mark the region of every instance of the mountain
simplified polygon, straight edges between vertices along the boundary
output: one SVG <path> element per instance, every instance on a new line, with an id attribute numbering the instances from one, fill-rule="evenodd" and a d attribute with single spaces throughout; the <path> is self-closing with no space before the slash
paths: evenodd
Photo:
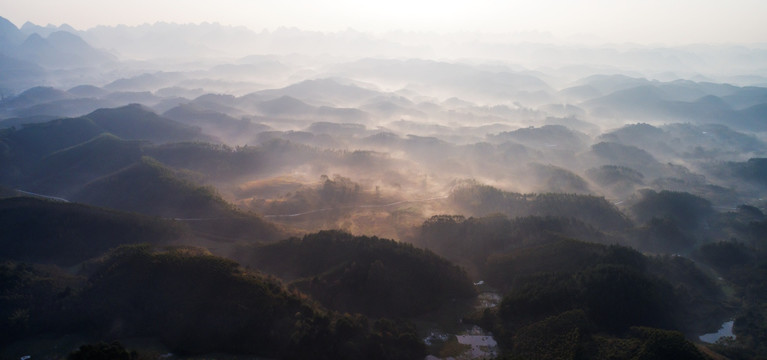
<path id="1" fill-rule="evenodd" d="M 230 206 L 214 193 L 212 189 L 198 186 L 182 179 L 175 175 L 173 171 L 164 167 L 150 158 L 143 158 L 136 163 L 88 183 L 71 198 L 74 200 L 95 205 L 165 217 L 191 218 L 216 217 L 231 211 Z"/>
<path id="2" fill-rule="evenodd" d="M 643 85 L 611 92 L 604 96 L 586 101 L 581 105 L 602 116 L 641 118 L 662 114 L 662 106 L 668 96 L 663 90 L 651 85 Z"/>
<path id="3" fill-rule="evenodd" d="M 116 338 L 143 338 L 179 354 L 210 356 L 214 353 L 233 353 L 251 357 L 289 359 L 421 359 L 426 355 L 424 346 L 411 325 L 386 319 L 370 320 L 360 315 L 341 314 L 328 311 L 303 295 L 287 288 L 273 279 L 244 269 L 231 260 L 213 256 L 201 249 L 185 247 L 157 250 L 146 244 L 120 247 L 86 264 L 81 276 L 73 277 L 58 269 L 19 263 L 0 263 L 0 272 L 5 280 L 0 301 L 0 344 L 15 356 L 16 340 L 28 341 L 46 333 L 73 334 L 97 341 L 112 341 Z M 25 354 L 57 353 L 59 357 L 83 344 L 79 340 L 76 344 L 62 343 L 44 353 L 34 345 L 23 350 Z M 29 314 L 28 318 L 17 321 L 10 315 L 21 312 Z M 105 357 L 111 359 L 121 358 L 113 352 Z M 126 358 L 140 356 L 131 354 L 123 351 Z"/>
<path id="4" fill-rule="evenodd" d="M 41 159 L 29 177 L 27 190 L 66 198 L 74 193 L 87 183 L 123 168 L 140 160 L 142 153 L 139 142 L 120 139 L 110 134 L 102 134 L 92 139 L 75 146 L 57 151 Z"/>
<path id="5" fill-rule="evenodd" d="M 661 170 L 662 164 L 655 159 L 650 153 L 640 148 L 633 146 L 610 142 L 601 142 L 591 146 L 590 154 L 595 155 L 603 165 L 618 165 L 634 169 L 646 175 L 653 176 L 657 176 Z"/>
<path id="6" fill-rule="evenodd" d="M 575 86 L 586 86 L 602 94 L 607 94 L 636 87 L 648 85 L 650 83 L 647 79 L 631 77 L 624 75 L 608 75 L 596 74 L 576 81 Z"/>
<path id="7" fill-rule="evenodd" d="M 78 97 L 93 98 L 98 98 L 104 96 L 110 92 L 98 86 L 90 85 L 78 85 L 67 90 L 67 92 L 73 95 Z"/>
<path id="8" fill-rule="evenodd" d="M 577 152 L 585 149 L 590 141 L 588 136 L 580 132 L 573 130 L 561 125 L 545 125 L 537 128 L 533 127 L 520 129 L 488 136 L 488 139 L 494 142 L 513 141 L 531 147 L 541 149 L 548 149 Z"/>
<path id="9" fill-rule="evenodd" d="M 360 107 L 360 110 L 374 114 L 378 117 L 383 118 L 398 118 L 407 117 L 426 118 L 429 116 L 424 112 L 411 107 L 415 104 L 409 103 L 408 105 L 409 100 L 404 104 L 400 104 L 395 101 L 372 99 L 374 100 Z"/>
<path id="10" fill-rule="evenodd" d="M 531 170 L 533 177 L 539 180 L 536 186 L 542 192 L 564 193 L 573 194 L 592 194 L 593 192 L 587 182 L 580 176 L 566 169 L 557 166 L 532 163 L 527 166 Z"/>
<path id="11" fill-rule="evenodd" d="M 25 35 L 12 23 L 8 20 L 0 16 L 0 47 L 4 49 L 9 49 L 22 43 L 25 37 Z"/>
<path id="12" fill-rule="evenodd" d="M 26 197 L 13 197 L 0 200 L 0 224 L 4 230 L 0 238 L 0 246 L 3 250 L 0 258 L 7 260 L 72 266 L 93 257 L 99 256 L 106 251 L 119 245 L 140 243 L 167 244 L 187 235 L 182 227 L 170 221 L 139 215 L 103 209 L 85 205 L 44 200 Z"/>
<path id="13" fill-rule="evenodd" d="M 698 123 L 705 122 L 710 122 L 727 123 L 736 120 L 738 114 L 732 110 L 729 104 L 717 96 L 711 95 L 706 95 L 694 101 L 688 102 L 677 101 L 665 103 L 664 106 L 668 114 L 676 118 L 690 121 L 694 121 Z"/>
<path id="14" fill-rule="evenodd" d="M 229 143 L 245 143 L 250 140 L 255 134 L 272 129 L 269 126 L 252 122 L 245 119 L 237 119 L 226 114 L 219 112 L 203 108 L 195 103 L 181 104 L 163 113 L 162 116 L 188 125 L 200 127 L 207 133 L 223 139 L 227 139 Z"/>
<path id="15" fill-rule="evenodd" d="M 761 104 L 755 105 L 740 111 L 741 119 L 733 122 L 733 126 L 746 131 L 764 132 L 767 131 L 767 123 L 764 121 L 767 117 L 767 102 Z"/>
<path id="16" fill-rule="evenodd" d="M 274 99 L 261 102 L 256 105 L 257 109 L 264 115 L 271 116 L 281 116 L 298 117 L 309 116 L 316 112 L 316 108 L 290 96 L 284 95 Z"/>
<path id="17" fill-rule="evenodd" d="M 109 133 L 127 140 L 147 140 L 161 143 L 175 141 L 207 140 L 211 138 L 202 134 L 199 128 L 190 127 L 162 117 L 136 104 L 118 108 L 97 110 L 83 117 L 59 119 L 41 123 L 24 124 L 21 129 L 10 129 L 0 132 L 0 141 L 7 149 L 0 158 L 0 167 L 5 167 L 7 174 L 24 173 L 38 160 L 52 152 L 85 142 L 102 133 Z"/>
<path id="18" fill-rule="evenodd" d="M 14 110 L 14 114 L 23 117 L 49 116 L 60 117 L 71 117 L 82 116 L 98 109 L 117 106 L 118 104 L 112 101 L 103 99 L 83 98 L 69 99 L 57 100 L 34 105 L 26 108 Z"/>
<path id="19" fill-rule="evenodd" d="M 594 87 L 590 85 L 577 85 L 560 90 L 557 94 L 560 97 L 564 99 L 568 102 L 574 102 L 576 103 L 586 101 L 604 95 Z"/>
<path id="20" fill-rule="evenodd" d="M 650 190 L 644 190 L 638 194 L 637 199 L 632 199 L 629 209 L 634 218 L 640 223 L 644 223 L 656 218 L 660 219 L 664 218 L 672 220 L 679 227 L 684 230 L 693 230 L 700 227 L 706 227 L 705 221 L 714 213 L 711 202 L 705 199 L 686 192 L 661 191 L 657 192 Z"/>
<path id="21" fill-rule="evenodd" d="M 186 221 L 195 233 L 199 236 L 219 241 L 230 242 L 239 240 L 258 241 L 272 241 L 284 236 L 281 229 L 253 214 L 241 212 L 225 201 L 209 186 L 200 186 L 179 176 L 178 173 L 145 156 L 138 162 L 88 183 L 70 198 L 74 201 L 122 210 Z"/>
<path id="22" fill-rule="evenodd" d="M 62 31 L 68 32 L 73 34 L 77 34 L 79 32 L 71 26 L 65 23 L 58 26 L 51 24 L 44 26 L 45 27 L 27 21 L 21 26 L 20 31 L 27 36 L 36 33 L 41 36 L 46 37 L 55 32 Z"/>
<path id="23" fill-rule="evenodd" d="M 338 231 L 324 231 L 307 235 L 300 239 L 295 238 L 253 249 L 249 255 L 242 254 L 243 262 L 262 271 L 293 281 L 293 285 L 317 299 L 324 305 L 334 310 L 353 313 L 360 312 L 368 316 L 405 317 L 417 316 L 436 309 L 450 301 L 470 298 L 475 295 L 473 287 L 465 273 L 456 266 L 428 251 L 415 248 L 411 245 L 373 237 L 356 236 Z"/>
<path id="24" fill-rule="evenodd" d="M 19 94 L 11 98 L 5 100 L 1 105 L 5 108 L 17 109 L 26 108 L 35 105 L 60 100 L 71 99 L 75 96 L 66 92 L 52 87 L 36 86 L 37 87 L 30 88 Z"/>
<path id="25" fill-rule="evenodd" d="M 426 93 L 459 95 L 463 97 L 472 99 L 477 98 L 507 99 L 532 94 L 546 94 L 554 92 L 549 85 L 533 75 L 505 70 L 493 71 L 481 69 L 464 64 L 419 59 L 399 60 L 367 58 L 353 62 L 338 65 L 335 70 L 340 74 L 356 79 L 373 81 L 385 84 L 416 84 L 424 89 Z"/>
<path id="26" fill-rule="evenodd" d="M 114 80 L 108 84 L 104 85 L 104 89 L 111 91 L 135 92 L 138 91 L 153 91 L 162 88 L 174 85 L 177 82 L 185 78 L 184 74 L 173 72 L 159 72 L 157 73 L 145 73 L 133 77 Z"/>
<path id="27" fill-rule="evenodd" d="M 37 162 L 45 156 L 55 151 L 81 144 L 103 133 L 110 133 L 122 139 L 152 141 L 160 143 L 176 141 L 206 140 L 211 138 L 201 133 L 200 129 L 187 126 L 169 119 L 163 118 L 139 105 L 129 105 L 121 108 L 97 110 L 83 117 L 58 119 L 42 123 L 23 124 L 21 129 L 7 129 L 0 132 L 0 142 L 6 150 L 0 155 L 0 167 L 3 171 L 0 178 L 9 183 L 25 183 L 21 179 L 30 174 Z"/>
<path id="28" fill-rule="evenodd" d="M 284 96 L 289 96 L 304 101 L 308 101 L 317 104 L 325 104 L 346 106 L 347 105 L 356 105 L 361 103 L 380 94 L 379 92 L 367 89 L 351 84 L 344 84 L 335 79 L 325 78 L 326 79 L 306 80 L 280 89 L 264 90 L 256 93 L 267 98 L 278 98 Z"/>
<path id="29" fill-rule="evenodd" d="M 722 96 L 723 100 L 735 109 L 743 110 L 743 109 L 761 104 L 767 103 L 767 88 L 763 87 L 748 86 L 746 87 L 738 88 L 730 94 Z"/>
<path id="30" fill-rule="evenodd" d="M 598 229 L 607 231 L 626 229 L 632 226 L 631 221 L 613 205 L 602 197 L 598 196 L 555 193 L 523 194 L 503 191 L 493 187 L 472 182 L 455 186 L 448 199 L 466 214 L 477 216 L 483 216 L 495 213 L 501 213 L 511 217 L 538 216 L 571 217 L 588 224 Z"/>
<path id="31" fill-rule="evenodd" d="M 608 189 L 615 196 L 619 198 L 625 198 L 633 193 L 637 187 L 644 185 L 644 175 L 636 170 L 624 166 L 610 165 L 602 165 L 601 167 L 588 169 L 586 172 L 587 177 L 598 185 Z"/>
<path id="32" fill-rule="evenodd" d="M 247 146 L 232 148 L 226 145 L 197 142 L 183 142 L 181 143 L 170 143 L 143 147 L 143 153 L 172 168 L 188 170 L 214 180 L 224 180 L 255 173 L 261 170 L 267 159 L 258 147 Z"/>
<path id="33" fill-rule="evenodd" d="M 57 31 L 44 38 L 36 33 L 30 35 L 9 54 L 12 56 L 38 64 L 45 67 L 55 69 L 78 68 L 108 64 L 116 61 L 115 57 L 107 52 L 95 49 L 78 36 L 66 31 Z"/>
<path id="34" fill-rule="evenodd" d="M 146 140 L 160 143 L 165 142 L 200 140 L 209 139 L 206 135 L 202 134 L 199 128 L 192 127 L 160 116 L 148 109 L 138 104 L 132 104 L 123 107 L 108 109 L 100 109 L 84 116 L 105 130 L 121 138 L 129 140 Z"/>
<path id="35" fill-rule="evenodd" d="M 0 69 L 2 69 L 4 76 L 0 78 L 0 91 L 3 96 L 3 103 L 7 94 L 14 94 L 25 89 L 45 83 L 47 74 L 46 70 L 33 62 L 22 60 L 2 54 L 0 54 Z"/>
<path id="36" fill-rule="evenodd" d="M 26 124 L 38 123 L 42 123 L 57 119 L 58 117 L 54 116 L 42 115 L 37 116 L 27 117 L 16 117 L 0 120 L 0 128 L 20 127 Z"/>
<path id="37" fill-rule="evenodd" d="M 3 154 L 5 159 L 27 167 L 44 156 L 54 151 L 80 144 L 104 132 L 104 130 L 88 118 L 64 118 L 41 123 L 24 124 L 21 129 L 7 129 L 0 134 L 0 142 L 5 144 L 7 151 Z"/>

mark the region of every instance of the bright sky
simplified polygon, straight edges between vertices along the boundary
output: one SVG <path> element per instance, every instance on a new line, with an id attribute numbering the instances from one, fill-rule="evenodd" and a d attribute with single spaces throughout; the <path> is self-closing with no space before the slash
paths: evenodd
<path id="1" fill-rule="evenodd" d="M 767 43 L 767 0 L 562 0 L 477 0 L 461 1 L 439 0 L 216 0 L 2 0 L 0 4 L 0 15 L 20 26 L 27 20 L 39 25 L 67 23 L 81 30 L 98 25 L 136 25 L 160 21 L 182 23 L 216 22 L 229 25 L 243 25 L 258 31 L 265 29 L 272 30 L 282 26 L 321 31 L 338 31 L 350 28 L 361 31 L 384 32 L 392 30 L 423 31 L 447 33 L 468 31 L 494 33 L 543 32 L 564 40 L 581 36 L 595 36 L 609 42 L 661 43 L 670 44 L 710 42 Z"/>

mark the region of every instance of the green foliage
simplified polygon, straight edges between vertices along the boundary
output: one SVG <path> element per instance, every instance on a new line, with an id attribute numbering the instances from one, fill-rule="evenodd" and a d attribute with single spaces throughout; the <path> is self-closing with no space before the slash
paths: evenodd
<path id="1" fill-rule="evenodd" d="M 674 360 L 703 360 L 707 358 L 700 353 L 694 345 L 685 339 L 682 333 L 673 331 L 669 331 L 644 327 L 636 327 L 632 329 L 633 335 L 643 341 L 638 353 L 633 358 L 637 360 L 659 360 L 663 359 Z"/>
<path id="2" fill-rule="evenodd" d="M 498 314 L 502 327 L 508 332 L 568 310 L 583 310 L 597 330 L 619 335 L 632 326 L 648 326 L 682 330 L 693 333 L 702 332 L 727 314 L 723 305 L 724 295 L 715 283 L 695 266 L 693 262 L 680 257 L 666 257 L 648 258 L 626 247 L 591 244 L 570 240 L 555 242 L 511 251 L 506 254 L 491 257 L 488 263 L 487 279 L 508 292 L 501 303 Z"/>
<path id="3" fill-rule="evenodd" d="M 553 316 L 519 329 L 513 339 L 513 347 L 512 351 L 514 355 L 521 358 L 550 359 L 577 359 L 583 357 L 582 343 L 584 338 L 590 331 L 591 326 L 585 313 L 580 310 L 573 310 Z"/>
<path id="4" fill-rule="evenodd" d="M 123 107 L 108 109 L 99 109 L 83 117 L 91 120 L 98 126 L 106 131 L 124 139 L 137 140 L 146 140 L 154 142 L 162 142 L 185 141 L 206 138 L 198 128 L 191 127 L 183 124 L 160 116 L 138 104 L 131 104 Z"/>
<path id="5" fill-rule="evenodd" d="M 510 217 L 537 216 L 572 217 L 603 230 L 622 230 L 631 226 L 631 222 L 613 205 L 601 197 L 589 195 L 564 194 L 558 193 L 534 194 L 525 194 L 506 192 L 490 186 L 472 183 L 455 188 L 449 197 L 452 202 L 467 213 L 481 216 L 494 213 L 501 213 Z"/>
<path id="6" fill-rule="evenodd" d="M 562 239 L 558 241 L 517 249 L 502 255 L 494 255 L 489 258 L 487 263 L 486 274 L 491 283 L 505 290 L 513 288 L 518 278 L 541 273 L 575 273 L 596 265 L 605 264 L 628 266 L 638 271 L 644 271 L 647 261 L 641 254 L 631 249 L 619 246 L 607 246 L 566 239 Z"/>
<path id="7" fill-rule="evenodd" d="M 586 171 L 587 176 L 601 186 L 607 186 L 623 188 L 629 188 L 633 186 L 644 184 L 644 175 L 636 170 L 624 166 L 610 165 L 604 165 L 598 168 L 593 168 Z"/>
<path id="8" fill-rule="evenodd" d="M 752 300 L 746 305 L 744 310 L 735 320 L 733 327 L 733 331 L 737 337 L 734 345 L 737 347 L 742 347 L 762 358 L 767 357 L 767 324 L 767 305 L 763 296 L 757 301 Z M 767 287 L 762 282 L 761 287 Z M 766 275 L 763 272 L 762 276 Z"/>
<path id="9" fill-rule="evenodd" d="M 320 193 L 321 200 L 325 203 L 338 203 L 343 204 L 352 202 L 359 195 L 360 189 L 359 184 L 354 183 L 348 178 L 337 175 L 335 175 L 332 180 L 326 176 L 323 177 L 324 179 Z"/>
<path id="10" fill-rule="evenodd" d="M 639 199 L 635 200 L 630 207 L 630 211 L 637 221 L 641 223 L 647 222 L 654 218 L 666 218 L 671 220 L 683 230 L 695 230 L 706 217 L 713 215 L 713 211 L 711 203 L 707 200 L 685 192 L 678 192 L 666 191 L 656 192 L 652 190 L 643 190 L 640 194 Z"/>
<path id="11" fill-rule="evenodd" d="M 612 265 L 601 265 L 578 274 L 579 286 L 584 291 L 582 297 L 584 304 L 591 319 L 602 329 L 612 332 L 619 332 L 636 325 L 669 328 L 675 326 L 673 319 L 673 310 L 677 308 L 676 300 L 671 286 L 662 280 L 650 277 L 627 267 Z"/>
<path id="12" fill-rule="evenodd" d="M 261 240 L 274 240 L 283 236 L 278 228 L 255 215 L 239 211 L 220 197 L 212 187 L 198 185 L 182 178 L 176 172 L 145 156 L 141 161 L 114 173 L 96 180 L 88 184 L 73 197 L 74 200 L 90 204 L 146 214 L 171 218 L 192 219 L 188 224 L 196 234 L 218 240 L 234 241 L 245 238 Z"/>
<path id="13" fill-rule="evenodd" d="M 609 163 L 636 169 L 644 173 L 650 173 L 658 171 L 660 164 L 651 154 L 644 150 L 635 146 L 612 142 L 601 142 L 596 144 L 592 145 L 591 149 L 594 154 L 608 161 Z"/>
<path id="14" fill-rule="evenodd" d="M 456 298 L 467 298 L 474 295 L 473 286 L 462 270 L 429 251 L 416 248 L 411 245 L 374 237 L 355 236 L 337 231 L 321 231 L 321 232 L 258 247 L 243 262 L 268 273 L 290 279 L 298 279 L 292 284 L 311 295 L 326 306 L 340 311 L 361 312 L 370 316 L 414 316 L 436 309 L 442 304 Z"/>
<path id="15" fill-rule="evenodd" d="M 321 209 L 341 209 L 345 207 L 351 207 L 364 198 L 359 184 L 354 182 L 350 179 L 339 175 L 335 175 L 331 178 L 325 175 L 321 175 L 321 185 L 314 187 L 303 187 L 292 193 L 290 193 L 276 201 L 267 203 L 263 206 L 259 206 L 255 202 L 253 205 L 258 207 L 260 212 L 271 214 L 290 214 L 301 213 Z"/>
<path id="16" fill-rule="evenodd" d="M 675 220 L 668 218 L 660 218 L 654 217 L 631 232 L 635 244 L 640 250 L 658 253 L 686 253 L 697 243 L 694 237 L 680 228 Z"/>
<path id="17" fill-rule="evenodd" d="M 36 163 L 46 156 L 54 152 L 81 144 L 101 134 L 112 134 L 122 139 L 135 140 L 146 140 L 154 142 L 184 141 L 209 139 L 200 133 L 200 129 L 187 126 L 169 119 L 163 118 L 137 104 L 113 109 L 99 109 L 83 117 L 59 119 L 43 123 L 27 124 L 20 129 L 8 129 L 0 132 L 0 181 L 7 183 L 25 184 L 24 179 L 34 171 L 45 171 L 37 167 Z M 102 153 L 97 155 L 108 158 L 110 153 Z"/>
<path id="18" fill-rule="evenodd" d="M 82 292 L 80 309 L 89 322 L 88 329 L 97 334 L 114 337 L 158 337 L 175 352 L 191 354 L 213 352 L 243 353 L 280 358 L 350 359 L 363 357 L 384 359 L 417 358 L 424 356 L 424 347 L 413 331 L 404 324 L 388 323 L 382 319 L 368 327 L 366 318 L 329 313 L 306 299 L 302 294 L 287 290 L 275 280 L 244 271 L 233 261 L 180 249 L 157 253 L 145 246 L 118 248 L 92 269 L 88 285 Z"/>
<path id="19" fill-rule="evenodd" d="M 589 318 L 600 330 L 612 333 L 620 333 L 632 326 L 641 325 L 667 327 L 673 325 L 674 296 L 671 287 L 665 282 L 644 275 L 630 268 L 614 265 L 598 265 L 572 275 L 562 274 L 539 274 L 520 279 L 512 290 L 502 301 L 499 315 L 506 325 L 515 327 L 533 322 L 564 311 L 581 309 L 585 311 Z"/>
<path id="20" fill-rule="evenodd" d="M 615 242 L 614 238 L 597 230 L 586 224 L 573 218 L 528 216 L 522 218 L 510 219 L 504 215 L 497 214 L 479 218 L 464 218 L 463 216 L 441 215 L 434 216 L 423 223 L 419 236 L 411 240 L 417 245 L 430 249 L 454 262 L 461 264 L 477 272 L 483 272 L 489 257 L 506 253 L 515 249 L 540 245 L 561 240 L 562 236 L 603 243 Z"/>
<path id="21" fill-rule="evenodd" d="M 83 279 L 75 277 L 55 268 L 12 262 L 0 263 L 0 346 L 9 342 L 42 332 L 48 332 L 63 329 L 73 325 L 76 321 L 68 312 L 74 305 L 73 297 L 76 289 L 82 284 Z"/>
<path id="22" fill-rule="evenodd" d="M 601 335 L 595 335 L 585 341 L 583 358 L 611 360 L 678 359 L 703 360 L 708 358 L 699 351 L 694 344 L 689 341 L 679 332 L 645 327 L 633 327 L 626 337 L 621 338 Z"/>
<path id="23" fill-rule="evenodd" d="M 171 217 L 215 217 L 228 210 L 230 206 L 215 194 L 214 190 L 208 187 L 200 187 L 177 176 L 172 170 L 167 168 L 150 158 L 145 157 L 138 162 L 115 173 L 92 182 L 85 186 L 79 193 L 74 196 L 75 200 L 96 205 L 160 216 Z"/>
<path id="24" fill-rule="evenodd" d="M 102 134 L 86 142 L 51 153 L 40 160 L 30 175 L 29 190 L 41 193 L 67 197 L 86 183 L 123 168 L 141 159 L 140 142 L 122 140 L 110 134 Z"/>
<path id="25" fill-rule="evenodd" d="M 677 304 L 674 311 L 674 316 L 677 328 L 688 334 L 697 334 L 706 333 L 716 329 L 721 325 L 722 320 L 731 315 L 729 300 L 720 286 L 713 278 L 701 271 L 694 261 L 680 256 L 658 256 L 649 258 L 647 269 L 649 273 L 667 281 L 671 284 Z"/>
<path id="26" fill-rule="evenodd" d="M 733 176 L 755 183 L 764 185 L 767 181 L 767 158 L 752 158 L 745 162 L 728 162 L 722 165 L 722 169 L 720 171 L 726 175 Z"/>
<path id="27" fill-rule="evenodd" d="M 144 154 L 153 158 L 170 167 L 190 170 L 214 179 L 224 179 L 249 174 L 259 170 L 264 167 L 267 160 L 260 147 L 239 147 L 232 148 L 226 145 L 197 142 L 177 142 L 143 147 Z"/>
<path id="28" fill-rule="evenodd" d="M 66 360 L 133 360 L 138 359 L 138 355 L 134 352 L 129 353 L 119 342 L 114 342 L 109 344 L 103 343 L 83 345 L 77 350 L 69 354 Z"/>
<path id="29" fill-rule="evenodd" d="M 46 123 L 25 125 L 22 129 L 17 130 L 13 128 L 0 130 L 0 182 L 11 184 L 23 184 L 26 176 L 32 171 L 37 161 L 46 155 L 57 150 L 73 146 L 88 140 L 102 132 L 91 120 L 78 118 L 79 119 L 66 119 L 54 120 Z"/>
<path id="30" fill-rule="evenodd" d="M 752 265 L 755 259 L 755 255 L 753 251 L 744 244 L 738 242 L 726 241 L 705 244 L 699 248 L 696 254 L 696 258 L 715 268 L 719 272 L 723 274 L 728 274 L 735 268 L 741 268 L 745 266 Z"/>
<path id="31" fill-rule="evenodd" d="M 71 266 L 101 254 L 109 249 L 122 244 L 132 244 L 140 242 L 159 244 L 169 242 L 185 235 L 184 229 L 170 221 L 138 215 L 102 209 L 85 205 L 50 201 L 24 197 L 0 199 L 0 244 L 3 250 L 0 259 L 56 264 L 64 266 Z"/>
<path id="32" fill-rule="evenodd" d="M 747 205 L 739 205 L 736 210 L 717 214 L 714 218 L 709 220 L 710 228 L 712 232 L 712 238 L 719 239 L 728 239 L 742 242 L 752 248 L 763 250 L 767 249 L 767 237 L 763 236 L 767 233 L 767 219 L 763 213 L 758 208 Z"/>
<path id="33" fill-rule="evenodd" d="M 87 141 L 104 132 L 100 127 L 91 120 L 86 118 L 64 118 L 43 123 L 27 124 L 17 131 L 9 133 L 9 139 L 13 141 L 18 146 L 17 151 L 22 151 L 27 152 L 31 155 L 37 155 L 38 158 L 58 150 L 70 147 Z"/>
<path id="34" fill-rule="evenodd" d="M 587 182 L 578 175 L 568 170 L 552 165 L 530 164 L 534 174 L 544 184 L 544 188 L 553 193 L 572 193 L 585 194 L 592 193 Z"/>

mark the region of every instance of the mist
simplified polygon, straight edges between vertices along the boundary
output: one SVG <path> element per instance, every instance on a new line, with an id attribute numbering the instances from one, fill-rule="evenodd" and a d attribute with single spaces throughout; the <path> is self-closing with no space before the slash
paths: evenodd
<path id="1" fill-rule="evenodd" d="M 19 299 L 0 304 L 11 349 L 1 354 L 20 358 L 25 342 L 53 330 L 83 336 L 76 346 L 60 338 L 65 353 L 34 353 L 63 358 L 85 343 L 118 341 L 148 358 L 226 353 L 297 359 L 319 354 L 332 358 L 359 358 L 390 348 L 383 358 L 546 357 L 550 348 L 587 358 L 608 353 L 652 357 L 653 341 L 664 338 L 695 359 L 709 353 L 740 358 L 767 354 L 759 340 L 764 328 L 752 319 L 764 315 L 765 294 L 748 290 L 763 285 L 767 199 L 767 48 L 760 40 L 724 41 L 603 41 L 571 34 L 565 39 L 547 32 L 494 32 L 490 27 L 459 30 L 441 28 L 438 19 L 426 29 L 324 29 L 283 26 L 257 31 L 241 25 L 214 22 L 105 24 L 81 29 L 68 25 L 21 25 L 0 18 L 0 207 L 10 234 L 2 238 L 4 273 L 26 279 L 55 279 L 48 282 L 18 282 L 14 294 L 42 293 L 39 304 L 24 309 Z M 736 337 L 705 346 L 696 339 L 730 321 Z M 451 19 L 462 6 L 424 7 Z M 232 305 L 213 296 L 217 290 L 231 295 Z M 168 326 L 149 326 L 152 318 L 162 319 Z M 177 314 L 163 309 L 184 303 Z M 150 346 L 130 339 L 151 338 Z"/>

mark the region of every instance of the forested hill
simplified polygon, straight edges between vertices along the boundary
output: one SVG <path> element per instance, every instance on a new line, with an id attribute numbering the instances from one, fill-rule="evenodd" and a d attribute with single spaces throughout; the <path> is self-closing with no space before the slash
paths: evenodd
<path id="1" fill-rule="evenodd" d="M 178 176 L 176 172 L 145 156 L 138 162 L 116 172 L 87 183 L 83 188 L 72 196 L 72 200 L 89 204 L 185 221 L 198 235 L 231 242 L 244 239 L 256 241 L 273 241 L 285 236 L 282 229 L 254 214 L 239 210 L 222 199 L 212 187 L 201 186 Z"/>
<path id="2" fill-rule="evenodd" d="M 337 231 L 322 231 L 317 233 L 257 247 L 239 255 L 244 263 L 265 272 L 293 281 L 293 285 L 311 295 L 326 306 L 340 311 L 359 312 L 372 316 L 416 316 L 438 308 L 445 303 L 460 299 L 466 299 L 475 296 L 474 287 L 463 270 L 427 250 L 416 248 L 411 245 L 373 237 L 357 236 Z"/>
<path id="3" fill-rule="evenodd" d="M 496 213 L 501 213 L 511 217 L 519 217 L 533 215 L 542 216 L 572 217 L 600 229 L 609 230 L 624 230 L 632 226 L 632 222 L 614 206 L 603 197 L 588 195 L 565 194 L 559 193 L 525 194 L 508 192 L 489 186 L 476 183 L 468 183 L 456 187 L 450 195 L 450 199 L 465 215 L 481 216 Z"/>
<path id="4" fill-rule="evenodd" d="M 137 214 L 121 212 L 79 204 L 59 202 L 26 197 L 13 197 L 0 200 L 0 241 L 1 252 L 0 259 L 71 266 L 100 255 L 106 251 L 119 245 L 141 243 L 166 244 L 190 235 L 185 227 L 175 222 Z"/>
<path id="5" fill-rule="evenodd" d="M 0 277 L 5 279 L 0 302 L 2 345 L 15 339 L 53 332 L 75 332 L 101 339 L 136 337 L 153 337 L 159 339 L 175 353 L 186 355 L 217 352 L 225 352 L 284 359 L 416 359 L 425 357 L 424 346 L 408 326 L 388 320 L 371 321 L 361 316 L 343 315 L 325 310 L 299 293 L 288 290 L 275 280 L 243 270 L 233 261 L 208 255 L 202 250 L 179 249 L 157 252 L 146 246 L 120 247 L 87 266 L 87 282 L 78 285 L 63 274 L 56 274 L 25 265 L 9 263 L 0 265 Z M 76 287 L 58 293 L 56 286 L 67 282 Z M 19 320 L 8 315 L 23 311 L 29 316 Z"/>

